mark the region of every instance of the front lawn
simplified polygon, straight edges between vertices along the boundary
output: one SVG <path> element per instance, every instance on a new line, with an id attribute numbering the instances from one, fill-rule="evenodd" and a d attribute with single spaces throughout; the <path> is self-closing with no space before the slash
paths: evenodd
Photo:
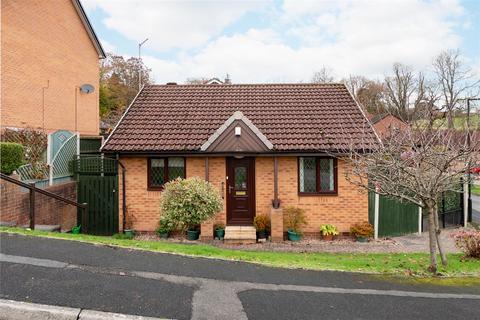
<path id="1" fill-rule="evenodd" d="M 77 235 L 64 233 L 56 233 L 40 231 L 32 231 L 16 228 L 0 227 L 0 232 L 12 233 L 70 240 L 128 248 L 203 257 L 250 262 L 275 267 L 308 269 L 313 270 L 333 270 L 382 274 L 428 276 L 427 268 L 429 264 L 429 255 L 425 253 L 298 253 L 253 251 L 247 251 L 219 248 L 211 245 L 199 243 L 187 244 L 172 243 L 167 241 L 155 241 L 116 239 L 112 237 L 85 235 L 81 234 Z M 462 254 L 448 254 L 449 264 L 447 268 L 440 267 L 439 272 L 446 276 L 455 277 L 477 277 L 477 279 L 472 278 L 471 283 L 480 284 L 480 260 L 462 259 Z"/>
<path id="2" fill-rule="evenodd" d="M 471 187 L 471 193 L 477 195 L 479 195 L 480 197 L 480 185 L 478 185 L 472 184 Z"/>

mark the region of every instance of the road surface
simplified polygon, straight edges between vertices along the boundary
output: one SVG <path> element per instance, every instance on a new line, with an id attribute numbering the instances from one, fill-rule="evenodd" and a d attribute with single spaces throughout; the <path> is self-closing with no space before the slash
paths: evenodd
<path id="1" fill-rule="evenodd" d="M 430 285 L 408 284 L 367 275 L 339 272 L 295 270 L 265 267 L 253 264 L 131 250 L 56 239 L 38 238 L 0 233 L 0 257 L 1 275 L 0 298 L 20 301 L 127 314 L 181 319 L 392 319 L 475 319 L 480 315 L 480 287 L 443 287 Z"/>

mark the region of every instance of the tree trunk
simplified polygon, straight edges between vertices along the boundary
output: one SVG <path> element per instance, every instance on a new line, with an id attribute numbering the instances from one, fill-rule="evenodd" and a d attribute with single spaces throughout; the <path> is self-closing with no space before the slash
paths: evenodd
<path id="1" fill-rule="evenodd" d="M 455 111 L 451 110 L 447 110 L 447 121 L 448 129 L 453 129 L 454 127 L 453 112 Z"/>
<path id="2" fill-rule="evenodd" d="M 435 206 L 429 207 L 424 208 L 427 210 L 428 214 L 429 237 L 430 259 L 431 262 L 429 268 L 430 271 L 435 274 L 437 271 L 436 245 L 435 224 L 435 216 L 436 211 L 434 207 Z"/>
<path id="3" fill-rule="evenodd" d="M 442 264 L 443 266 L 447 266 L 447 259 L 442 247 L 440 239 L 441 228 L 440 230 L 439 223 L 437 206 L 434 206 L 433 211 L 434 211 L 435 235 L 438 248 L 441 258 Z"/>

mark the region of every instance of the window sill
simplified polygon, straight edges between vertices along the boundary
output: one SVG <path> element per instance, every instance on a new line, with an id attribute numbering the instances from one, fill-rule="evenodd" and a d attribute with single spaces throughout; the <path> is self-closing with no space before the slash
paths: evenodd
<path id="1" fill-rule="evenodd" d="M 164 187 L 163 186 L 159 187 L 153 187 L 149 186 L 148 188 L 147 186 L 147 191 L 158 191 L 156 192 L 160 191 L 163 191 Z"/>
<path id="2" fill-rule="evenodd" d="M 300 192 L 299 191 L 298 196 L 302 197 L 321 196 L 338 196 L 338 192 L 320 192 L 310 193 Z"/>

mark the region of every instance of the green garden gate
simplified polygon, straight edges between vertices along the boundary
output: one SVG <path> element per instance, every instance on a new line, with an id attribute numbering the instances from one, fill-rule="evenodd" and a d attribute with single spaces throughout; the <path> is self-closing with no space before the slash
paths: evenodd
<path id="1" fill-rule="evenodd" d="M 72 162 L 72 170 L 75 175 L 77 182 L 77 203 L 88 203 L 88 216 L 82 217 L 80 211 L 78 217 L 78 223 L 82 225 L 82 232 L 97 235 L 111 235 L 118 232 L 119 227 L 118 216 L 118 161 L 110 158 L 105 158 L 101 156 L 94 156 L 90 157 L 81 157 Z"/>

